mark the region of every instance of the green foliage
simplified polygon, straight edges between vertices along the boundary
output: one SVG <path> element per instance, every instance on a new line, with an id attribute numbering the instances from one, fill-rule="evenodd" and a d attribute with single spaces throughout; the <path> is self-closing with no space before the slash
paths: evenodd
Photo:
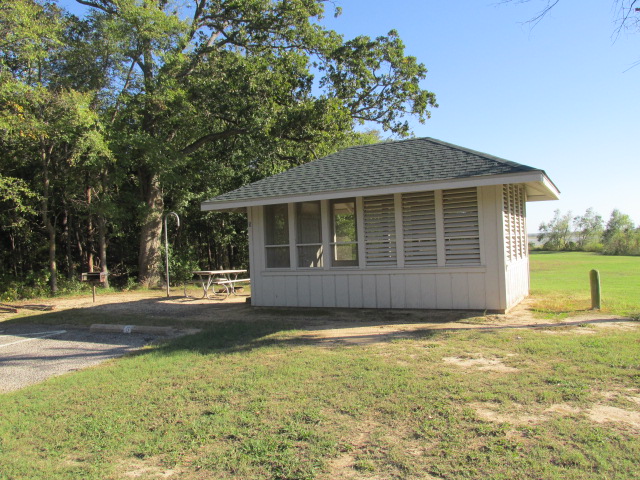
<path id="1" fill-rule="evenodd" d="M 392 135 L 407 136 L 409 115 L 423 122 L 436 105 L 434 95 L 422 87 L 426 67 L 406 54 L 396 31 L 373 39 L 363 36 L 348 40 L 318 23 L 325 12 L 325 2 L 312 0 L 202 0 L 193 5 L 171 1 L 103 0 L 82 1 L 90 13 L 79 19 L 57 6 L 41 0 L 18 0 L 0 5 L 0 200 L 3 225 L 12 228 L 1 249 L 12 253 L 0 257 L 0 272 L 26 278 L 27 272 L 41 270 L 48 262 L 53 282 L 59 265 L 67 276 L 73 276 L 77 268 L 105 267 L 114 272 L 114 280 L 137 274 L 143 283 L 159 273 L 161 265 L 161 219 L 166 211 L 176 211 L 185 221 L 180 247 L 205 267 L 247 265 L 246 219 L 236 214 L 204 214 L 197 207 L 203 200 L 348 146 L 379 141 L 380 136 L 370 128 L 378 127 Z M 19 227 L 37 219 L 42 227 L 28 231 Z M 359 123 L 370 129 L 364 133 L 353 132 Z M 100 251 L 108 253 L 97 266 Z"/>
<path id="2" fill-rule="evenodd" d="M 540 224 L 539 229 L 540 233 L 538 237 L 539 241 L 544 242 L 544 248 L 550 250 L 563 250 L 568 249 L 571 237 L 571 229 L 572 215 L 570 211 L 563 215 L 559 210 L 555 210 L 553 219 L 549 222 Z"/>
<path id="3" fill-rule="evenodd" d="M 583 216 L 572 217 L 571 211 L 563 214 L 557 209 L 554 214 L 554 218 L 550 222 L 541 224 L 538 239 L 544 242 L 543 248 L 547 250 L 562 251 L 584 251 L 599 252 L 609 255 L 640 255 L 640 226 L 636 228 L 629 216 L 615 209 L 605 227 L 602 217 L 589 207 Z M 575 228 L 574 232 L 570 229 L 572 222 Z"/>
<path id="4" fill-rule="evenodd" d="M 573 224 L 576 229 L 574 233 L 577 239 L 576 243 L 578 249 L 586 251 L 594 251 L 598 249 L 604 230 L 604 225 L 602 217 L 591 208 L 588 208 L 583 216 L 576 216 L 573 220 Z"/>

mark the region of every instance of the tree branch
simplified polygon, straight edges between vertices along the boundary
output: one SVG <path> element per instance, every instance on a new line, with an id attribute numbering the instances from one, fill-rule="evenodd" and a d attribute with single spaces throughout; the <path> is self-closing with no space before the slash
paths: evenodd
<path id="1" fill-rule="evenodd" d="M 205 135 L 192 143 L 183 148 L 180 152 L 183 154 L 188 155 L 196 151 L 202 146 L 207 143 L 226 138 L 247 133 L 246 129 L 232 129 L 221 132 L 212 133 Z"/>
<path id="2" fill-rule="evenodd" d="M 87 0 L 76 0 L 76 2 L 80 4 L 98 9 L 106 13 L 113 14 L 117 14 L 117 7 L 109 0 L 102 0 L 101 4 L 95 1 Z"/>

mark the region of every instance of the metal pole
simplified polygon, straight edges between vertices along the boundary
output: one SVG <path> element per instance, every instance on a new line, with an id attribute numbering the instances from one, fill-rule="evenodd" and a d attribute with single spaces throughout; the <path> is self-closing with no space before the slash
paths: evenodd
<path id="1" fill-rule="evenodd" d="M 168 245 L 167 222 L 167 218 L 171 215 L 175 216 L 177 224 L 177 227 L 180 227 L 180 220 L 178 215 L 174 212 L 169 212 L 164 218 L 164 225 L 165 247 L 165 256 L 166 278 L 166 296 L 169 297 L 170 295 L 170 287 L 169 280 L 170 282 L 169 271 L 169 258 Z"/>

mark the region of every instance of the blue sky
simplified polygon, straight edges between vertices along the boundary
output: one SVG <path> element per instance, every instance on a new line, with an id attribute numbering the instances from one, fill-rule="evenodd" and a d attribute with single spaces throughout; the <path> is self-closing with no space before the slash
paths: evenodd
<path id="1" fill-rule="evenodd" d="M 552 218 L 555 209 L 581 214 L 590 206 L 607 219 L 614 207 L 630 215 L 636 223 L 640 222 L 640 121 L 640 65 L 633 67 L 640 59 L 640 34 L 623 33 L 614 41 L 616 13 L 613 9 L 614 0 L 561 1 L 535 28 L 526 23 L 546 4 L 545 0 L 507 4 L 482 0 L 458 0 L 454 2 L 437 0 L 334 0 L 344 11 L 336 20 L 329 14 L 323 23 L 350 38 L 359 35 L 379 36 L 395 28 L 406 45 L 406 52 L 425 64 L 430 71 L 422 86 L 436 94 L 440 107 L 433 110 L 432 117 L 423 125 L 413 122 L 415 136 L 428 136 L 544 169 L 561 191 L 561 201 L 528 203 L 528 231 L 537 232 L 539 223 Z M 59 4 L 77 8 L 73 0 L 61 0 Z"/>
<path id="2" fill-rule="evenodd" d="M 613 1 L 591 0 L 580 2 L 563 0 L 535 27 L 525 23 L 547 3 L 543 0 L 521 4 L 468 0 L 452 2 L 428 0 L 404 0 L 393 2 L 377 0 L 341 0 L 336 3 L 343 7 L 343 16 L 327 19 L 326 24 L 349 38 L 360 34 L 376 36 L 396 28 L 405 44 L 407 53 L 416 56 L 430 71 L 422 86 L 436 93 L 440 107 L 433 110 L 431 119 L 423 125 L 414 122 L 415 135 L 432 137 L 544 169 L 562 192 L 561 201 L 528 203 L 528 231 L 537 232 L 539 223 L 552 218 L 555 209 L 581 214 L 590 206 L 607 219 L 614 207 L 629 214 L 635 222 L 640 222 L 640 121 L 640 66 L 630 68 L 640 57 L 640 32 L 634 35 L 623 33 L 614 43 L 615 17 Z"/>

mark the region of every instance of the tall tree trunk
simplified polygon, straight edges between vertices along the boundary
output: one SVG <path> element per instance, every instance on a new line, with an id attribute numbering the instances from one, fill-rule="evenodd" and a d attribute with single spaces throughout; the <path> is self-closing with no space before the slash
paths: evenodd
<path id="1" fill-rule="evenodd" d="M 65 207 L 63 219 L 63 233 L 66 249 L 67 276 L 68 280 L 73 280 L 75 274 L 75 270 L 72 256 L 71 239 L 69 223 L 69 216 L 68 211 Z"/>
<path id="2" fill-rule="evenodd" d="M 43 144 L 41 151 L 41 156 L 43 163 L 43 191 L 41 203 L 41 214 L 42 220 L 48 235 L 49 265 L 48 264 L 50 276 L 49 282 L 51 294 L 57 294 L 57 276 L 56 253 L 56 231 L 55 226 L 49 216 L 49 191 L 50 187 L 49 166 L 48 152 Z"/>
<path id="3" fill-rule="evenodd" d="M 16 248 L 15 236 L 12 231 L 9 235 L 11 246 L 11 252 L 10 261 L 12 265 L 12 268 L 15 278 L 18 278 L 18 273 L 19 255 Z"/>
<path id="4" fill-rule="evenodd" d="M 164 206 L 162 192 L 158 175 L 148 171 L 143 166 L 139 172 L 139 178 L 144 202 L 146 206 L 146 210 L 141 231 L 139 250 L 139 275 L 138 280 L 141 285 L 148 287 L 155 284 L 159 281 L 160 248 L 162 229 L 162 217 Z"/>
<path id="5" fill-rule="evenodd" d="M 88 271 L 93 273 L 94 269 L 94 260 L 93 255 L 95 250 L 94 247 L 94 240 L 93 242 L 94 235 L 92 217 L 92 189 L 89 185 L 86 188 L 86 199 L 88 208 L 87 225 L 87 255 Z M 88 177 L 87 180 L 88 183 Z"/>
<path id="6" fill-rule="evenodd" d="M 99 257 L 101 272 L 108 273 L 107 262 L 106 230 L 106 220 L 103 214 L 99 213 L 97 218 L 98 226 L 98 241 Z M 105 279 L 104 286 L 108 288 L 109 284 L 108 275 Z"/>
<path id="7" fill-rule="evenodd" d="M 57 288 L 57 276 L 56 253 L 56 231 L 55 226 L 50 220 L 47 215 L 45 222 L 46 229 L 48 233 L 49 247 L 49 260 L 50 282 L 50 289 L 52 294 L 56 294 L 58 289 Z"/>

